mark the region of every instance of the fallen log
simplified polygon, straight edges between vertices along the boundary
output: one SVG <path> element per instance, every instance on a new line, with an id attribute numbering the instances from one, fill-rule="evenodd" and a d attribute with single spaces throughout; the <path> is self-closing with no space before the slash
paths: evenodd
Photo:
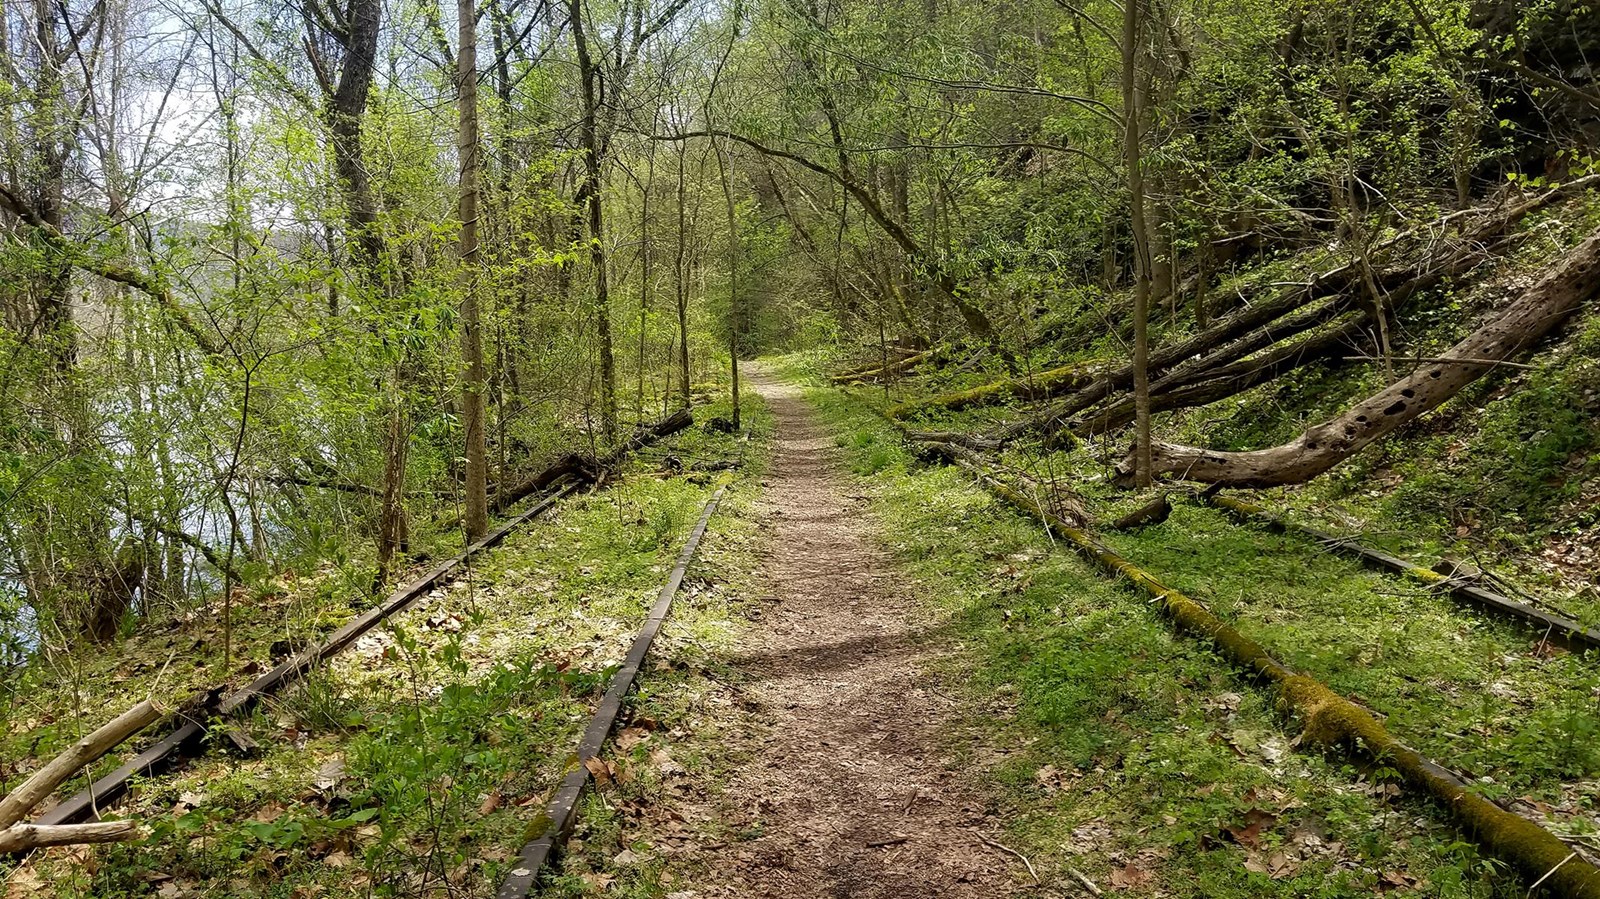
<path id="1" fill-rule="evenodd" d="M 0 831 L 0 856 L 52 846 L 131 841 L 140 837 L 141 827 L 131 819 L 83 824 L 64 825 L 17 824 Z"/>
<path id="2" fill-rule="evenodd" d="M 885 360 L 881 357 L 845 368 L 835 374 L 833 378 L 854 378 L 878 369 L 885 365 Z M 926 351 L 915 348 L 899 346 L 890 346 L 887 353 L 889 357 L 887 361 L 891 363 L 898 362 Z"/>
<path id="3" fill-rule="evenodd" d="M 904 420 L 926 412 L 940 411 L 951 412 L 976 406 L 1002 403 L 1014 399 L 1032 402 L 1051 398 L 1082 387 L 1099 375 L 1101 366 L 1097 363 L 1077 363 L 1045 371 L 1031 377 L 1009 378 L 960 391 L 949 392 L 926 399 L 904 403 L 889 410 L 888 415 L 897 420 Z"/>
<path id="4" fill-rule="evenodd" d="M 945 355 L 945 349 L 941 347 L 926 350 L 879 367 L 860 372 L 837 375 L 830 380 L 836 384 L 872 381 L 903 372 L 927 362 L 937 361 Z"/>
<path id="5" fill-rule="evenodd" d="M 1492 854 L 1549 894 L 1574 899 L 1600 899 L 1600 870 L 1578 855 L 1550 831 L 1483 798 L 1461 777 L 1394 738 L 1372 714 L 1313 678 L 1294 672 L 1199 602 L 1171 588 L 1099 542 L 1086 531 L 1056 517 L 1028 497 L 995 478 L 973 463 L 957 462 L 984 487 L 1025 514 L 1040 518 L 1048 529 L 1105 572 L 1130 583 L 1157 604 L 1176 629 L 1210 643 L 1223 658 L 1275 688 L 1280 710 L 1303 720 L 1299 742 L 1346 753 L 1396 772 L 1407 785 L 1433 799 L 1466 833 Z"/>
<path id="6" fill-rule="evenodd" d="M 1303 284 L 1293 285 L 1271 297 L 1238 310 L 1195 335 L 1173 344 L 1151 348 L 1149 374 L 1156 379 L 1183 365 L 1199 374 L 1206 368 L 1232 361 L 1327 321 L 1352 308 L 1352 292 L 1363 289 L 1361 265 L 1353 261 L 1315 275 Z M 1410 229 L 1385 239 L 1369 253 L 1369 265 L 1393 256 L 1404 246 L 1421 242 L 1428 250 L 1419 262 L 1378 267 L 1373 281 L 1394 303 L 1471 269 L 1519 238 L 1509 232 L 1526 217 L 1590 187 L 1600 186 L 1600 175 L 1591 175 L 1569 182 L 1533 198 L 1487 210 L 1479 209 L 1452 212 L 1423 227 Z M 1130 363 L 1113 370 L 1045 410 L 1000 429 L 991 437 L 1002 445 L 1040 431 L 1048 431 L 1120 392 L 1133 388 L 1133 367 Z M 1297 311 L 1302 313 L 1289 321 L 1279 321 Z M 1446 231 L 1460 227 L 1456 234 L 1447 237 Z M 1319 301 L 1325 301 L 1314 309 L 1305 308 Z"/>
<path id="7" fill-rule="evenodd" d="M 1600 232 L 1595 232 L 1549 267 L 1536 285 L 1485 325 L 1454 346 L 1437 361 L 1422 366 L 1333 419 L 1313 427 L 1294 440 L 1280 446 L 1244 452 L 1224 452 L 1159 442 L 1152 446 L 1152 473 L 1225 486 L 1271 486 L 1299 483 L 1319 475 L 1384 436 L 1438 406 L 1504 361 L 1533 347 L 1583 307 L 1600 289 Z M 1132 452 L 1119 466 L 1119 483 L 1131 483 Z"/>
<path id="8" fill-rule="evenodd" d="M 1120 531 L 1132 530 L 1163 523 L 1170 517 L 1172 506 L 1167 494 L 1164 490 L 1149 502 L 1119 518 L 1109 525 L 1109 529 Z"/>
<path id="9" fill-rule="evenodd" d="M 546 489 L 563 478 L 569 477 L 589 481 L 599 478 L 603 472 L 616 466 L 626 455 L 660 439 L 684 429 L 694 422 L 692 413 L 686 406 L 652 425 L 640 428 L 625 442 L 603 457 L 595 459 L 576 453 L 567 454 L 538 473 L 496 493 L 491 499 L 490 511 L 497 514 L 535 493 Z"/>
<path id="10" fill-rule="evenodd" d="M 137 704 L 101 727 L 86 735 L 36 771 L 26 780 L 0 800 L 0 831 L 9 828 L 27 816 L 31 809 L 50 795 L 63 783 L 119 745 L 135 733 L 164 716 L 165 711 L 152 700 L 148 699 Z"/>
<path id="11" fill-rule="evenodd" d="M 1206 405 L 1229 398 L 1295 370 L 1337 355 L 1360 336 L 1370 319 L 1362 314 L 1328 331 L 1276 347 L 1260 356 L 1238 361 L 1209 371 L 1207 380 L 1187 382 L 1175 375 L 1160 379 L 1151 386 L 1151 411 L 1160 412 Z M 1134 399 L 1130 396 L 1125 396 L 1097 410 L 1093 416 L 1075 419 L 1062 427 L 1078 438 L 1087 438 L 1119 429 L 1133 422 L 1135 413 Z"/>
<path id="12" fill-rule="evenodd" d="M 1485 588 L 1464 577 L 1452 576 L 1453 566 L 1442 572 L 1419 566 L 1354 541 L 1289 521 L 1259 505 L 1235 497 L 1211 493 L 1200 493 L 1202 500 L 1243 520 L 1257 522 L 1275 531 L 1298 534 L 1314 541 L 1329 551 L 1357 558 L 1369 566 L 1402 574 L 1432 589 L 1447 591 L 1455 599 L 1489 611 L 1517 618 L 1535 627 L 1544 639 L 1574 649 L 1600 649 L 1600 629 L 1588 627 L 1568 617 L 1548 613 Z"/>

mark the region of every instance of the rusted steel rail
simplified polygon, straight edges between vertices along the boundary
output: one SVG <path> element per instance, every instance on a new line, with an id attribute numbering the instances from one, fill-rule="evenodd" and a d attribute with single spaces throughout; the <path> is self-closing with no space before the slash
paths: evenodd
<path id="1" fill-rule="evenodd" d="M 533 893 L 543 868 L 568 836 L 575 821 L 577 804 L 591 776 L 586 761 L 597 756 L 606 742 L 643 662 L 666 617 L 709 523 L 727 488 L 721 485 L 708 501 L 622 665 L 615 673 L 568 764 L 567 771 L 544 816 L 549 821 L 543 833 L 522 848 L 514 866 L 498 888 L 497 899 L 524 899 Z"/>
<path id="2" fill-rule="evenodd" d="M 1280 708 L 1305 720 L 1299 740 L 1327 751 L 1344 751 L 1394 770 L 1406 785 L 1432 798 L 1468 836 L 1512 868 L 1544 894 L 1579 899 L 1600 899 L 1600 870 L 1548 830 L 1483 798 L 1458 774 L 1424 756 L 1392 736 L 1372 714 L 1311 677 L 1297 673 L 1270 655 L 1263 647 L 1215 615 L 1201 603 L 1165 585 L 1127 559 L 1112 551 L 1086 530 L 1061 519 L 1033 497 L 992 476 L 983 466 L 958 453 L 944 456 L 970 474 L 985 489 L 1022 512 L 1040 518 L 1045 527 L 1110 576 L 1122 580 L 1149 597 L 1177 630 L 1207 642 L 1226 660 L 1275 688 Z"/>
<path id="3" fill-rule="evenodd" d="M 1345 538 L 1290 521 L 1259 505 L 1228 495 L 1200 493 L 1201 500 L 1246 521 L 1257 522 L 1275 531 L 1300 535 L 1316 542 L 1329 551 L 1357 558 L 1370 567 L 1402 574 L 1431 588 L 1448 592 L 1453 598 L 1485 610 L 1517 618 L 1535 627 L 1550 641 L 1575 649 L 1600 649 L 1600 629 L 1592 628 L 1572 619 L 1549 613 L 1475 584 L 1437 572 Z"/>
<path id="4" fill-rule="evenodd" d="M 428 592 L 452 579 L 474 556 L 501 543 L 513 530 L 545 511 L 581 486 L 581 482 L 569 482 L 425 575 L 396 590 L 381 603 L 341 627 L 321 643 L 287 659 L 246 686 L 223 697 L 210 714 L 191 714 L 172 732 L 84 790 L 48 810 L 36 822 L 44 826 L 76 823 L 96 817 L 100 809 L 126 794 L 135 778 L 155 774 L 201 749 L 209 720 L 248 710 L 265 697 L 297 681 L 309 670 L 348 647 L 352 642 L 384 620 L 408 608 Z"/>

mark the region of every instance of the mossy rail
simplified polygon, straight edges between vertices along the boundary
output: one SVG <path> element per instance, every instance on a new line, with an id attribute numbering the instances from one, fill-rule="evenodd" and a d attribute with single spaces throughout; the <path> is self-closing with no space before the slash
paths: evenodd
<path id="1" fill-rule="evenodd" d="M 1489 801 L 1471 789 L 1463 779 L 1397 740 L 1367 711 L 1313 678 L 1298 674 L 1273 658 L 1262 646 L 1216 616 L 1201 603 L 1165 585 L 1132 562 L 1109 549 L 1086 530 L 1068 524 L 1036 501 L 990 474 L 971 458 L 956 454 L 945 457 L 974 477 L 983 487 L 1026 514 L 1040 518 L 1050 530 L 1107 573 L 1127 581 L 1155 601 L 1177 629 L 1210 642 L 1229 661 L 1271 684 L 1277 692 L 1279 709 L 1304 721 L 1301 741 L 1328 750 L 1343 750 L 1396 771 L 1407 785 L 1433 798 L 1464 832 L 1546 894 L 1581 899 L 1600 899 L 1600 871 L 1548 830 Z"/>

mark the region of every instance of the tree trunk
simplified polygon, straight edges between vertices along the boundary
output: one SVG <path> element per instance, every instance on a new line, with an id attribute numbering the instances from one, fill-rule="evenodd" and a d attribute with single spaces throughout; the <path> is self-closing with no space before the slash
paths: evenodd
<path id="1" fill-rule="evenodd" d="M 579 191 L 587 205 L 590 255 L 595 281 L 593 310 L 597 331 L 601 384 L 600 414 L 605 441 L 609 445 L 617 441 L 615 365 L 611 330 L 607 258 L 604 242 L 602 183 L 603 162 L 598 135 L 598 111 L 600 103 L 597 82 L 597 68 L 591 56 L 583 17 L 582 0 L 569 0 L 569 16 L 578 65 L 583 108 L 580 126 L 580 136 L 585 172 L 583 184 Z"/>
<path id="2" fill-rule="evenodd" d="M 403 539 L 405 530 L 404 487 L 407 454 L 408 428 L 403 398 L 392 396 L 385 454 L 385 465 L 377 540 L 377 566 L 373 586 L 374 592 L 380 591 L 389 579 L 393 558 Z"/>
<path id="3" fill-rule="evenodd" d="M 1600 232 L 1595 232 L 1551 266 L 1537 284 L 1494 319 L 1449 350 L 1439 361 L 1424 365 L 1331 420 L 1311 428 L 1295 440 L 1277 447 L 1245 452 L 1220 452 L 1166 443 L 1154 447 L 1155 471 L 1191 480 L 1233 486 L 1271 486 L 1299 483 L 1321 474 L 1368 445 L 1440 405 L 1504 360 L 1528 349 L 1573 315 L 1600 289 Z M 1124 470 L 1133 463 L 1125 459 Z"/>
<path id="4" fill-rule="evenodd" d="M 728 237 L 729 297 L 728 326 L 729 330 L 728 345 L 731 381 L 732 425 L 736 432 L 740 426 L 739 333 L 741 323 L 738 286 L 739 250 L 739 228 L 727 162 L 721 149 L 713 142 L 713 148 L 717 155 L 720 180 L 725 202 L 729 233 Z"/>
<path id="5" fill-rule="evenodd" d="M 1124 0 L 1124 17 L 1122 41 L 1122 87 L 1124 103 L 1124 152 L 1130 203 L 1130 223 L 1135 251 L 1134 268 L 1134 342 L 1133 381 L 1136 409 L 1136 431 L 1134 455 L 1135 481 L 1140 487 L 1151 483 L 1151 419 L 1149 384 L 1150 357 L 1148 328 L 1151 287 L 1151 256 L 1145 218 L 1145 199 L 1141 155 L 1141 105 L 1136 70 L 1140 17 L 1138 0 Z"/>
<path id="6" fill-rule="evenodd" d="M 677 161 L 677 237 L 675 251 L 675 293 L 678 335 L 679 369 L 681 374 L 680 399 L 682 409 L 691 406 L 691 383 L 688 323 L 688 273 L 686 269 L 686 179 L 685 166 L 688 144 L 680 142 L 678 146 Z"/>
<path id="7" fill-rule="evenodd" d="M 486 418 L 487 385 L 483 353 L 478 278 L 479 249 L 478 226 L 479 190 L 479 124 L 477 104 L 477 45 L 475 0 L 458 0 L 459 42 L 456 79 L 458 96 L 460 176 L 459 199 L 459 248 L 462 295 L 462 355 L 466 369 L 463 387 L 463 418 L 466 462 L 464 524 L 467 544 L 482 539 L 488 528 Z"/>
<path id="8" fill-rule="evenodd" d="M 382 11 L 380 0 L 351 0 L 346 17 L 348 38 L 339 82 L 328 100 L 328 114 L 335 169 L 346 204 L 349 228 L 355 241 L 362 268 L 378 282 L 386 281 L 382 274 L 386 251 L 385 242 L 378 226 L 378 208 L 364 160 L 363 120 L 374 71 Z"/>

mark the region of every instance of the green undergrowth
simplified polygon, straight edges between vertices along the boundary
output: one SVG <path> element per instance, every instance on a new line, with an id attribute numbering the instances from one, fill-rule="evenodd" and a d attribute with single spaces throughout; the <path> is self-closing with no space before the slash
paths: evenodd
<path id="1" fill-rule="evenodd" d="M 1176 638 L 1141 597 L 1099 575 L 1030 521 L 1002 508 L 955 469 L 919 465 L 886 424 L 854 398 L 817 390 L 816 403 L 830 421 L 896 555 L 927 597 L 945 607 L 967 655 L 946 679 L 983 710 L 966 745 L 991 747 L 970 760 L 1000 784 L 1010 840 L 1061 890 L 1075 893 L 1070 868 L 1108 889 L 1181 896 L 1355 896 L 1380 892 L 1447 897 L 1523 896 L 1525 888 L 1445 824 L 1439 810 L 1402 794 L 1385 773 L 1293 749 L 1293 728 L 1272 710 L 1270 697 L 1194 640 Z M 1264 583 L 1302 585 L 1291 621 L 1303 621 L 1314 596 L 1351 590 L 1340 602 L 1354 605 L 1387 585 L 1330 560 L 1325 567 L 1302 547 L 1284 547 L 1285 560 L 1266 558 L 1224 583 L 1187 584 L 1174 562 L 1184 548 L 1153 559 L 1123 540 L 1136 560 L 1232 614 Z M 1403 607 L 1359 649 L 1388 654 L 1365 663 L 1337 657 L 1350 646 L 1347 632 L 1334 632 L 1331 618 L 1274 644 L 1302 644 L 1310 660 L 1325 656 L 1346 690 L 1406 680 L 1380 664 L 1404 655 Z M 1469 678 L 1487 669 L 1550 665 L 1577 680 L 1581 669 L 1573 660 L 1503 663 L 1496 659 L 1413 676 Z M 1471 639 L 1478 625 L 1436 614 L 1416 627 L 1451 625 L 1437 640 Z M 1413 719 L 1389 722 L 1398 730 L 1435 725 L 1449 711 L 1413 708 Z M 1486 769 L 1499 770 L 1491 744 L 1462 740 Z M 1541 741 L 1551 734 L 1527 723 L 1508 730 L 1526 741 Z M 1170 529 L 1176 533 L 1209 510 L 1180 511 Z M 1439 704 L 1420 688 L 1408 696 L 1413 707 Z M 1157 545 L 1159 528 L 1141 540 Z M 1449 746 L 1442 735 L 1428 747 Z"/>
<path id="2" fill-rule="evenodd" d="M 631 899 L 658 899 L 677 890 L 665 854 L 701 838 L 662 798 L 689 799 L 697 783 L 724 782 L 739 760 L 726 750 L 733 735 L 723 729 L 738 726 L 725 712 L 738 701 L 731 687 L 741 677 L 730 656 L 738 632 L 755 612 L 749 600 L 755 595 L 761 534 L 753 508 L 770 445 L 762 442 L 751 449 L 753 459 L 738 490 L 729 493 L 717 518 L 716 539 L 704 543 L 675 607 L 642 672 L 638 688 L 601 756 L 606 772 L 584 796 L 572 836 L 539 895 L 556 898 L 603 894 Z M 771 427 L 764 408 L 758 431 L 766 437 Z"/>
<path id="3" fill-rule="evenodd" d="M 540 829 L 542 813 L 592 711 L 716 485 L 730 485 L 658 644 L 669 659 L 691 665 L 703 646 L 719 646 L 744 598 L 738 582 L 723 573 L 740 568 L 750 500 L 765 459 L 771 417 L 753 397 L 742 410 L 749 437 L 704 428 L 704 421 L 729 411 L 725 403 L 698 410 L 696 427 L 641 453 L 614 485 L 567 499 L 476 562 L 471 572 L 370 633 L 298 686 L 265 703 L 235 728 L 260 747 L 246 758 L 219 736 L 207 754 L 176 773 L 141 785 L 120 813 L 142 818 L 150 838 L 130 845 L 39 853 L 9 876 L 41 896 L 161 897 L 490 896 L 522 843 Z M 674 673 L 647 671 L 636 705 L 651 710 Z M 696 470 L 726 460 L 741 463 L 734 471 Z"/>
<path id="4" fill-rule="evenodd" d="M 1591 625 L 1600 624 L 1600 590 L 1591 581 L 1600 559 L 1600 368 L 1600 315 L 1590 310 L 1520 367 L 1508 367 L 1473 384 L 1450 402 L 1304 486 L 1261 492 L 1261 502 L 1292 511 L 1309 523 L 1430 564 L 1445 556 L 1473 563 L 1507 579 L 1506 592 L 1527 591 Z M 1428 358 L 1445 350 L 1534 283 L 1543 267 L 1600 225 L 1600 197 L 1591 194 L 1528 218 L 1521 229 L 1525 237 L 1513 253 L 1409 299 L 1394 333 L 1397 372 L 1405 372 L 1408 357 Z M 1225 401 L 1156 416 L 1156 433 L 1161 439 L 1231 451 L 1279 445 L 1384 385 L 1379 364 L 1339 358 L 1285 375 Z M 1110 469 L 1127 447 L 1129 435 L 1120 431 L 1067 453 L 1046 454 L 1030 443 L 1009 459 L 1039 474 L 1053 475 L 1092 497 L 1114 504 L 1121 495 L 1109 487 Z M 883 409 L 1011 377 L 997 359 L 904 377 L 889 385 L 860 385 L 852 390 L 863 401 Z M 1334 264 L 1321 249 L 1297 255 L 1281 253 L 1231 272 L 1210 293 L 1216 299 L 1253 285 L 1292 283 Z M 1016 401 L 952 413 L 929 409 L 907 422 L 916 429 L 980 432 L 1039 408 Z M 1127 358 L 1127 347 L 1101 326 L 1084 345 L 1036 346 L 1021 358 L 1023 376 L 1074 360 Z M 1156 316 L 1151 337 L 1158 346 L 1194 333 L 1193 316 Z M 801 370 L 818 359 L 792 356 L 784 365 Z"/>

